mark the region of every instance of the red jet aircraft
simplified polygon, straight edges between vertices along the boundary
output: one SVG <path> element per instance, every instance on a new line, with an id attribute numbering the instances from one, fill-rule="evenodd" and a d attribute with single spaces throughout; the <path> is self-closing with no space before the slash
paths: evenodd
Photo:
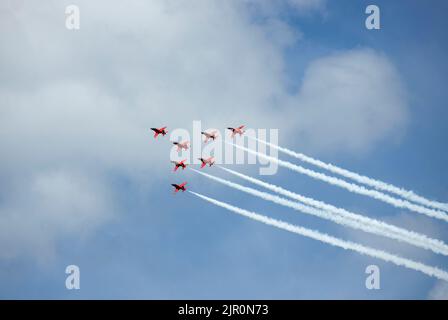
<path id="1" fill-rule="evenodd" d="M 182 142 L 172 142 L 173 144 L 177 146 L 177 151 L 181 151 L 183 149 L 188 150 L 188 147 L 189 141 L 186 141 Z"/>
<path id="2" fill-rule="evenodd" d="M 155 131 L 154 138 L 158 138 L 156 137 L 160 134 L 162 134 L 164 137 L 167 133 L 166 127 L 167 128 L 166 126 L 164 127 L 157 129 L 159 128 L 151 128 L 152 131 L 153 129 L 154 133 Z"/>
<path id="3" fill-rule="evenodd" d="M 176 170 L 180 167 L 182 167 L 182 171 L 183 170 L 186 168 L 187 164 L 183 163 L 188 159 L 185 159 L 179 162 L 175 161 L 170 161 L 175 164 L 174 170 L 172 171 L 178 171 Z"/>
<path id="4" fill-rule="evenodd" d="M 237 134 L 239 134 L 241 137 L 243 133 L 244 134 L 245 131 L 242 129 L 246 126 L 242 125 L 240 127 L 236 128 L 232 128 L 230 127 L 226 129 L 233 131 L 232 132 L 231 136 L 232 138 Z"/>
<path id="5" fill-rule="evenodd" d="M 211 133 L 203 132 L 200 133 L 202 134 L 206 137 L 205 142 L 206 144 L 209 140 L 210 139 L 215 140 L 217 137 L 217 131 L 212 131 Z"/>
<path id="6" fill-rule="evenodd" d="M 202 158 L 199 158 L 199 159 L 202 163 L 200 168 L 203 168 L 208 164 L 210 168 L 215 162 L 215 161 L 213 157 L 210 157 L 206 159 Z"/>
<path id="7" fill-rule="evenodd" d="M 188 182 L 183 182 L 183 183 L 179 185 L 177 184 L 171 184 L 175 189 L 174 188 L 174 193 L 176 193 L 181 190 L 183 192 L 187 191 L 186 190 L 185 186 L 187 183 Z"/>

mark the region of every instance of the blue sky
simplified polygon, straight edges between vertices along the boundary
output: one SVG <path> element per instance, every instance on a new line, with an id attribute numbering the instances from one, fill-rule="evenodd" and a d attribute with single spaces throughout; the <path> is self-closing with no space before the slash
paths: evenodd
<path id="1" fill-rule="evenodd" d="M 204 126 L 223 128 L 240 121 L 253 128 L 279 128 L 279 144 L 352 170 L 412 190 L 431 199 L 448 202 L 448 174 L 444 167 L 448 161 L 446 120 L 448 93 L 444 89 L 447 71 L 446 3 L 442 1 L 375 1 L 381 11 L 381 30 L 367 30 L 364 26 L 366 1 L 278 1 L 270 2 L 174 2 L 145 4 L 137 1 L 124 8 L 118 3 L 77 1 L 81 11 L 81 29 L 67 32 L 64 25 L 64 1 L 41 4 L 12 1 L 1 4 L 4 28 L 0 28 L 1 99 L 0 140 L 3 155 L 0 164 L 0 298 L 76 299 L 85 298 L 214 299 L 264 298 L 271 299 L 425 299 L 436 295 L 446 299 L 448 288 L 444 284 L 421 273 L 330 246 L 245 219 L 186 194 L 172 195 L 170 182 L 188 181 L 190 189 L 247 209 L 395 253 L 447 269 L 448 258 L 346 228 L 263 201 L 209 181 L 190 172 L 171 173 L 169 136 L 155 141 L 147 129 L 156 125 L 190 129 L 193 120 L 201 120 Z M 304 195 L 448 241 L 444 223 L 370 199 L 280 168 L 277 174 L 260 178 Z M 81 290 L 65 289 L 65 266 L 77 264 L 81 271 Z M 365 268 L 373 263 L 381 269 L 381 290 L 365 289 Z M 234 165 L 230 168 L 257 176 L 257 165 Z M 208 172 L 246 184 L 212 167 Z"/>

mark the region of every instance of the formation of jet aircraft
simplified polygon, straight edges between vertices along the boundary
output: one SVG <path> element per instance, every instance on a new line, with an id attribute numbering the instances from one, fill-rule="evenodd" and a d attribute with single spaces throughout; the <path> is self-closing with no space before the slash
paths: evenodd
<path id="1" fill-rule="evenodd" d="M 200 133 L 205 136 L 204 142 L 206 143 L 210 140 L 214 140 L 218 137 L 216 129 L 210 132 L 204 131 Z M 242 125 L 235 128 L 230 127 L 226 128 L 231 131 L 231 138 L 234 138 L 238 133 L 241 137 L 245 131 L 242 129 L 246 126 Z M 208 165 L 210 167 L 215 164 L 215 160 L 213 157 L 205 158 L 198 158 L 201 162 L 201 169 Z M 152 131 L 154 131 L 154 136 L 155 140 L 159 135 L 165 136 L 168 132 L 166 126 L 159 128 L 151 128 Z M 180 142 L 172 141 L 173 145 L 177 146 L 177 151 L 188 150 L 189 146 L 189 141 Z M 189 165 L 185 163 L 186 159 L 180 161 L 170 161 L 175 165 L 173 171 L 175 172 L 179 168 L 185 169 Z M 184 182 L 180 184 L 171 184 L 174 188 L 174 194 L 180 191 L 185 192 L 186 188 L 187 182 Z"/>
<path id="2" fill-rule="evenodd" d="M 170 161 L 175 164 L 174 170 L 172 171 L 177 171 L 178 168 L 181 167 L 183 171 L 186 168 L 187 164 L 185 164 L 186 159 L 183 160 L 178 162 L 176 161 Z"/>
<path id="3" fill-rule="evenodd" d="M 210 168 L 215 162 L 215 161 L 213 157 L 210 157 L 205 159 L 201 157 L 201 158 L 197 159 L 201 161 L 201 167 L 200 167 L 201 169 L 205 167 L 208 164 Z"/>
<path id="4" fill-rule="evenodd" d="M 211 138 L 214 141 L 217 137 L 217 131 L 211 131 L 210 133 L 206 132 L 201 132 L 205 137 L 205 143 L 207 143 Z"/>
<path id="5" fill-rule="evenodd" d="M 188 147 L 189 141 L 185 141 L 183 142 L 172 142 L 173 144 L 177 146 L 177 151 L 181 151 L 182 149 L 187 150 L 188 150 Z"/>
<path id="6" fill-rule="evenodd" d="M 154 138 L 157 138 L 158 135 L 161 134 L 164 136 L 169 132 L 165 129 L 168 127 L 164 126 L 166 127 L 158 128 L 151 128 L 152 131 L 153 129 L 154 133 L 155 131 Z"/>
<path id="7" fill-rule="evenodd" d="M 232 139 L 236 134 L 239 134 L 241 136 L 243 135 L 245 131 L 242 129 L 246 126 L 242 125 L 236 128 L 228 127 L 227 129 L 232 131 L 231 135 Z"/>
<path id="8" fill-rule="evenodd" d="M 174 193 L 177 193 L 179 191 L 185 192 L 186 190 L 185 186 L 187 183 L 188 182 L 184 182 L 178 185 L 179 184 L 171 184 L 174 188 Z"/>

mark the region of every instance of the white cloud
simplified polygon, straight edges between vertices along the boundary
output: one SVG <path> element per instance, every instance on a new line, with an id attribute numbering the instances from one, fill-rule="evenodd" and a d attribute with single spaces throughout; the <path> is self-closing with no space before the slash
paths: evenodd
<path id="1" fill-rule="evenodd" d="M 374 146 L 387 140 L 398 141 L 402 134 L 408 122 L 408 113 L 405 90 L 397 72 L 385 56 L 368 49 L 358 49 L 322 58 L 315 61 L 307 68 L 302 85 L 297 96 L 292 99 L 294 113 L 290 119 L 299 125 L 302 138 L 314 149 L 329 151 L 343 150 L 356 153 L 368 151 Z"/>
<path id="2" fill-rule="evenodd" d="M 24 182 L 17 178 L 12 182 L 9 190 L 5 192 L 8 199 L 7 204 L 0 207 L 0 258 L 13 258 L 25 255 L 33 256 L 39 262 L 44 264 L 53 258 L 55 251 L 55 239 L 62 236 L 74 236 L 79 239 L 111 217 L 112 209 L 108 204 L 111 198 L 106 187 L 96 181 L 95 176 L 79 172 L 75 173 L 62 169 L 36 173 L 29 180 L 27 176 Z"/>
<path id="3" fill-rule="evenodd" d="M 269 40 L 275 44 L 280 47 L 289 47 L 297 43 L 301 39 L 303 35 L 301 31 L 296 29 L 292 29 L 288 24 L 277 19 L 269 18 L 271 19 L 267 19 L 264 26 L 266 31 L 266 35 Z"/>
<path id="4" fill-rule="evenodd" d="M 168 158 L 167 141 L 154 141 L 147 130 L 150 126 L 190 127 L 192 120 L 200 119 L 206 127 L 223 127 L 228 124 L 241 122 L 254 127 L 281 128 L 280 142 L 297 129 L 311 145 L 322 149 L 355 152 L 373 147 L 404 125 L 405 106 L 396 72 L 386 58 L 372 51 L 357 50 L 318 60 L 310 66 L 298 95 L 292 96 L 286 92 L 284 49 L 299 40 L 300 33 L 275 17 L 256 24 L 248 8 L 238 1 L 134 1 L 130 4 L 119 1 L 79 1 L 82 28 L 78 31 L 67 31 L 64 21 L 65 7 L 70 1 L 30 3 L 21 6 L 15 2 L 2 2 L 0 25 L 0 147 L 2 151 L 0 162 L 1 189 L 9 189 L 12 183 L 17 194 L 6 195 L 0 203 L 1 225 L 4 231 L 0 237 L 0 247 L 9 249 L 1 257 L 52 250 L 59 236 L 79 232 L 85 226 L 94 226 L 110 217 L 107 208 L 116 205 L 113 200 L 107 205 L 109 191 L 103 175 L 112 170 L 127 174 L 134 182 L 151 179 L 161 174 L 159 168 Z M 94 202 L 90 197 L 91 193 L 97 195 Z"/>
<path id="5" fill-rule="evenodd" d="M 95 211 L 106 221 L 109 210 L 105 210 L 102 193 L 107 191 L 103 175 L 111 170 L 125 174 L 135 182 L 154 179 L 168 159 L 168 141 L 154 141 L 147 129 L 153 126 L 188 127 L 196 119 L 202 119 L 204 126 L 222 126 L 222 118 L 228 123 L 244 121 L 262 127 L 273 127 L 277 116 L 270 106 L 269 100 L 282 94 L 282 67 L 281 45 L 268 41 L 265 26 L 253 24 L 237 2 L 217 2 L 135 1 L 131 4 L 118 1 L 77 1 L 81 14 L 81 30 L 68 32 L 64 24 L 65 7 L 70 1 L 55 3 L 28 3 L 23 6 L 5 2 L 0 31 L 0 101 L 0 147 L 2 151 L 0 174 L 4 178 L 0 188 L 8 190 L 13 182 L 20 201 L 14 193 L 3 197 L 0 206 L 3 231 L 0 241 L 4 258 L 25 254 L 49 256 L 59 236 L 84 230 L 83 226 L 97 226 Z M 55 179 L 51 173 L 63 166 L 63 176 Z M 97 194 L 99 203 L 91 203 L 88 194 Z M 81 211 L 89 214 L 82 215 L 74 209 L 77 200 Z M 97 172 L 94 179 L 88 179 L 89 172 Z M 282 25 L 276 29 L 287 32 L 287 25 Z M 42 175 L 50 174 L 49 178 L 38 178 Z M 112 199 L 110 206 L 118 205 Z"/>

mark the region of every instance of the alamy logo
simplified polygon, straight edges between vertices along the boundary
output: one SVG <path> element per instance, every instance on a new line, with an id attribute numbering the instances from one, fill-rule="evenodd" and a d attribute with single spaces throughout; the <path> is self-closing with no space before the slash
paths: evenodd
<path id="1" fill-rule="evenodd" d="M 236 128 L 226 128 L 222 131 L 215 128 L 202 128 L 201 121 L 193 121 L 193 129 L 191 133 L 187 129 L 178 128 L 171 131 L 170 136 L 170 140 L 173 144 L 170 154 L 170 160 L 177 163 L 209 165 L 218 164 L 260 164 L 259 175 L 275 175 L 278 169 L 278 165 L 275 161 L 271 161 L 262 155 L 277 159 L 278 157 L 278 150 L 274 148 L 267 148 L 266 144 L 258 141 L 257 140 L 268 141 L 273 144 L 278 145 L 278 129 L 259 129 L 243 128 L 244 126 Z M 163 134 L 161 129 L 157 129 L 161 132 L 155 135 Z"/>
<path id="2" fill-rule="evenodd" d="M 78 266 L 74 265 L 70 265 L 66 267 L 65 273 L 68 274 L 65 283 L 67 289 L 70 290 L 76 289 L 80 289 L 80 270 Z"/>
<path id="3" fill-rule="evenodd" d="M 65 21 L 65 25 L 67 29 L 72 30 L 79 30 L 80 28 L 80 10 L 78 6 L 74 5 L 68 5 L 65 10 L 66 17 Z"/>
<path id="4" fill-rule="evenodd" d="M 370 5 L 366 7 L 365 13 L 370 15 L 366 18 L 365 23 L 365 25 L 368 30 L 372 30 L 374 29 L 378 30 L 381 28 L 380 23 L 380 10 L 378 6 L 374 5 Z"/>
<path id="5" fill-rule="evenodd" d="M 374 265 L 368 265 L 365 271 L 367 275 L 368 273 L 369 275 L 366 279 L 365 284 L 366 288 L 370 290 L 375 289 L 377 290 L 380 289 L 380 270 L 378 266 Z"/>

